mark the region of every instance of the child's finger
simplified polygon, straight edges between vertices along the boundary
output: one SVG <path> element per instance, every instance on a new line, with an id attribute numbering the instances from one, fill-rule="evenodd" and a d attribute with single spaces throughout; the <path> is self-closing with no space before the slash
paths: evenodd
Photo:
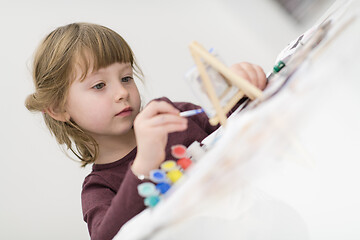
<path id="1" fill-rule="evenodd" d="M 266 77 L 266 75 L 264 71 L 260 66 L 256 65 L 254 65 L 254 67 L 256 71 L 257 77 L 259 80 L 260 85 L 259 87 L 262 91 L 265 87 L 267 82 Z"/>
<path id="2" fill-rule="evenodd" d="M 243 78 L 247 80 L 250 80 L 250 76 L 241 65 L 242 64 L 235 64 L 231 66 L 230 69 L 237 74 Z"/>
<path id="3" fill-rule="evenodd" d="M 170 133 L 174 132 L 183 131 L 187 128 L 187 124 L 185 123 L 167 123 L 160 126 L 158 126 L 159 130 L 162 131 L 167 134 Z"/>
<path id="4" fill-rule="evenodd" d="M 150 117 L 163 113 L 167 113 L 177 115 L 179 114 L 179 110 L 174 107 L 170 104 L 164 101 L 152 101 L 146 106 L 142 112 L 142 115 L 145 117 Z"/>
<path id="5" fill-rule="evenodd" d="M 185 124 L 187 123 L 187 119 L 179 116 L 180 115 L 168 114 L 159 114 L 153 117 L 148 120 L 148 126 L 157 127 L 155 126 L 160 126 L 166 124 Z"/>
<path id="6" fill-rule="evenodd" d="M 248 75 L 249 75 L 249 79 L 248 79 L 250 83 L 251 83 L 257 87 L 259 87 L 259 83 L 258 79 L 259 80 L 255 69 L 253 65 L 249 63 L 243 63 L 241 66 Z"/>

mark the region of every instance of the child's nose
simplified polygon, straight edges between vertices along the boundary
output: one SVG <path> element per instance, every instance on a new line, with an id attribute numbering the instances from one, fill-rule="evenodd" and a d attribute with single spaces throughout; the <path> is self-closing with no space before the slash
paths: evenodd
<path id="1" fill-rule="evenodd" d="M 126 99 L 128 97 L 129 93 L 127 89 L 120 83 L 119 82 L 116 86 L 115 93 L 115 101 L 119 101 L 123 99 Z"/>

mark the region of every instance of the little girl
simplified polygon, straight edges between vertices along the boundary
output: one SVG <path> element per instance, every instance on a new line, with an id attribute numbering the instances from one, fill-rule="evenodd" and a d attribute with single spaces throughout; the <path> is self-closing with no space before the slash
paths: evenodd
<path id="1" fill-rule="evenodd" d="M 64 145 L 78 157 L 83 165 L 92 164 L 92 171 L 84 180 L 82 194 L 83 219 L 87 222 L 91 239 L 111 239 L 126 222 L 145 208 L 143 200 L 137 193 L 137 187 L 142 181 L 141 176 L 146 176 L 150 170 L 158 168 L 163 161 L 171 158 L 170 147 L 178 143 L 188 146 L 196 140 L 200 142 L 218 127 L 210 125 L 205 114 L 200 114 L 188 118 L 180 117 L 178 112 L 199 108 L 194 104 L 182 102 L 175 103 L 166 98 L 157 99 L 151 102 L 140 113 L 141 101 L 133 76 L 143 76 L 137 65 L 132 50 L 122 37 L 115 32 L 103 26 L 85 23 L 74 23 L 56 29 L 45 38 L 37 50 L 34 61 L 33 76 L 36 91 L 26 99 L 26 106 L 29 110 L 42 112 L 46 124 L 59 143 Z M 261 89 L 265 89 L 266 81 L 265 74 L 260 67 L 247 63 L 233 65 L 233 70 Z"/>

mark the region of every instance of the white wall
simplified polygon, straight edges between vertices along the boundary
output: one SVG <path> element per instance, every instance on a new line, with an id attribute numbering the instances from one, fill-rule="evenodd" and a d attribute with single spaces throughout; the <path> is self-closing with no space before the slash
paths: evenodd
<path id="1" fill-rule="evenodd" d="M 42 38 L 56 27 L 78 21 L 92 22 L 108 26 L 121 34 L 132 47 L 145 74 L 149 98 L 166 95 L 174 100 L 195 101 L 183 79 L 184 74 L 193 64 L 187 46 L 190 41 L 195 40 L 203 44 L 206 48 L 215 47 L 227 65 L 240 61 L 249 61 L 262 65 L 266 72 L 270 71 L 277 54 L 288 42 L 302 33 L 309 25 L 298 26 L 271 0 L 238 1 L 234 0 L 188 0 L 176 1 L 146 0 L 136 1 L 132 0 L 76 1 L 65 0 L 56 2 L 42 0 L 24 1 L 12 1 L 0 0 L 0 28 L 1 32 L 0 45 L 1 84 L 0 105 L 2 112 L 0 131 L 1 148 L 0 187 L 1 191 L 0 206 L 0 239 L 89 239 L 86 226 L 82 219 L 80 195 L 82 181 L 91 168 L 83 169 L 76 163 L 66 158 L 44 125 L 40 115 L 29 113 L 24 106 L 25 97 L 32 92 L 31 67 L 32 54 Z"/>

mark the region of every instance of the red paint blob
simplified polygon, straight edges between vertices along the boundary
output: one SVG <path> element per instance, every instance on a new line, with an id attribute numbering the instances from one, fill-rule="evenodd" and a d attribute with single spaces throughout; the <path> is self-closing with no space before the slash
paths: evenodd
<path id="1" fill-rule="evenodd" d="M 182 158 L 186 156 L 186 147 L 182 145 L 174 145 L 176 146 L 172 146 L 171 150 L 172 154 L 175 158 Z"/>
<path id="2" fill-rule="evenodd" d="M 185 170 L 186 169 L 192 164 L 192 160 L 188 158 L 182 158 L 178 160 L 177 163 L 181 168 Z"/>

